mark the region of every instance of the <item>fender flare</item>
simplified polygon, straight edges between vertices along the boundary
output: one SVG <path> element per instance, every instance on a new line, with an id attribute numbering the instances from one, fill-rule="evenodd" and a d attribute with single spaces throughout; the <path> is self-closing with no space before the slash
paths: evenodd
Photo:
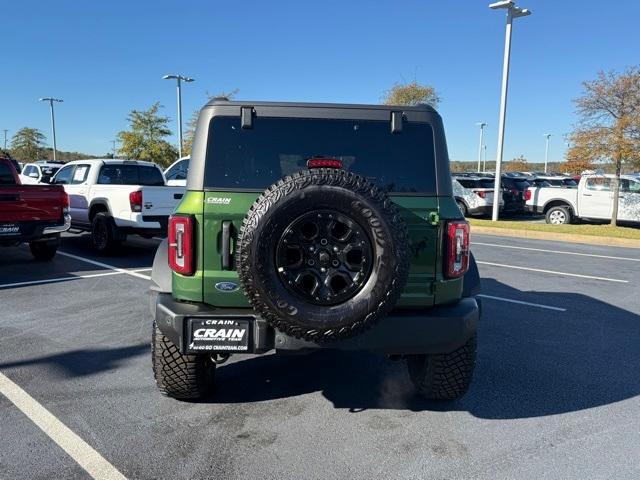
<path id="1" fill-rule="evenodd" d="M 469 266 L 468 270 L 463 277 L 463 288 L 462 297 L 465 298 L 469 297 L 473 297 L 477 295 L 481 292 L 481 282 L 478 269 L 473 253 L 470 253 Z"/>
<path id="2" fill-rule="evenodd" d="M 163 293 L 172 293 L 172 272 L 168 264 L 168 241 L 165 237 L 159 245 L 156 252 L 153 263 L 151 276 L 152 284 L 151 289 L 156 292 Z"/>

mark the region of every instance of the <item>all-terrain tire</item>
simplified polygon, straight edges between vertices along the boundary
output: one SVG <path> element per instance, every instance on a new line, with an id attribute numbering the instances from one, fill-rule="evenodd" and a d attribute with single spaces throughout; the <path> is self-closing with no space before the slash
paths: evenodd
<path id="1" fill-rule="evenodd" d="M 94 217 L 91 224 L 91 231 L 90 244 L 93 249 L 99 253 L 105 255 L 112 253 L 120 243 L 117 227 L 112 217 L 107 212 L 99 212 Z"/>
<path id="2" fill-rule="evenodd" d="M 163 395 L 182 400 L 196 400 L 207 396 L 213 389 L 216 364 L 206 355 L 182 355 L 176 346 L 159 330 L 154 320 L 153 326 L 151 350 L 153 371 L 156 384 Z"/>
<path id="3" fill-rule="evenodd" d="M 275 328 L 291 336 L 319 343 L 323 343 L 356 335 L 374 324 L 391 310 L 400 296 L 407 280 L 410 259 L 407 227 L 397 208 L 384 192 L 363 177 L 340 169 L 319 168 L 301 171 L 285 177 L 270 187 L 256 200 L 244 220 L 239 233 L 236 257 L 237 270 L 244 292 L 253 308 Z M 352 284 L 359 287 L 332 304 L 323 304 L 299 295 L 282 278 L 275 252 L 294 221 L 309 214 L 346 216 L 362 233 L 361 239 L 366 238 L 371 249 L 370 272 Z"/>
<path id="4" fill-rule="evenodd" d="M 35 259 L 39 261 L 49 261 L 53 259 L 57 251 L 58 247 L 58 243 L 44 242 L 31 242 L 29 244 L 30 250 Z"/>
<path id="5" fill-rule="evenodd" d="M 476 355 L 476 335 L 474 334 L 465 344 L 452 352 L 443 354 L 411 355 L 406 357 L 409 375 L 418 393 L 425 398 L 431 400 L 454 400 L 465 394 L 471 382 L 475 365 Z"/>

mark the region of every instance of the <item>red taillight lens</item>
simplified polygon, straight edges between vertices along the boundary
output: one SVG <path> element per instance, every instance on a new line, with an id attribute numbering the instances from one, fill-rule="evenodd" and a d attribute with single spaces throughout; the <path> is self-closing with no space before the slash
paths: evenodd
<path id="1" fill-rule="evenodd" d="M 68 213 L 69 211 L 70 203 L 68 194 L 65 192 L 63 192 L 63 213 Z"/>
<path id="2" fill-rule="evenodd" d="M 528 189 L 524 191 L 524 197 L 525 201 L 527 201 L 531 200 L 532 194 L 532 192 Z"/>
<path id="3" fill-rule="evenodd" d="M 170 268 L 177 273 L 189 276 L 194 274 L 194 261 L 195 257 L 194 252 L 194 219 L 190 216 L 175 216 L 171 215 L 169 219 L 168 228 L 168 259 Z"/>
<path id="4" fill-rule="evenodd" d="M 333 168 L 342 169 L 343 165 L 342 161 L 334 158 L 316 157 L 317 158 L 312 158 L 307 161 L 307 168 L 311 169 L 314 168 Z"/>
<path id="5" fill-rule="evenodd" d="M 133 212 L 141 212 L 142 210 L 143 196 L 142 191 L 134 191 L 129 194 L 129 198 L 131 210 Z"/>
<path id="6" fill-rule="evenodd" d="M 486 198 L 486 192 L 481 190 L 474 190 L 474 194 L 475 193 L 481 198 Z"/>
<path id="7" fill-rule="evenodd" d="M 444 274 L 446 278 L 459 278 L 467 272 L 469 264 L 470 241 L 469 234 L 469 224 L 464 221 L 453 221 L 447 223 L 445 253 L 445 267 Z"/>

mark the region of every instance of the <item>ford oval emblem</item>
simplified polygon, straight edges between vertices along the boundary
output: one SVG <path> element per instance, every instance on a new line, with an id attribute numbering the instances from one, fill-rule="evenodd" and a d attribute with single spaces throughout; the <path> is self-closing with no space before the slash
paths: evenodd
<path id="1" fill-rule="evenodd" d="M 230 292 L 234 291 L 238 289 L 238 285 L 236 283 L 232 282 L 219 282 L 215 284 L 215 288 L 220 291 L 225 292 Z"/>

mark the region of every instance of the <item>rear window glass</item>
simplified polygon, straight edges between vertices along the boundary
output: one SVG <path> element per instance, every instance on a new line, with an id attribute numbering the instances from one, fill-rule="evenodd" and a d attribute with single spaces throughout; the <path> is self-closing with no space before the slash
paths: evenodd
<path id="1" fill-rule="evenodd" d="M 14 177 L 13 173 L 11 169 L 8 164 L 4 163 L 0 163 L 0 185 L 12 185 L 16 183 Z"/>
<path id="2" fill-rule="evenodd" d="M 458 178 L 458 181 L 463 187 L 468 188 L 473 188 L 478 187 L 478 181 L 474 179 L 470 179 Z"/>
<path id="3" fill-rule="evenodd" d="M 306 168 L 307 159 L 317 156 L 336 158 L 342 161 L 344 169 L 363 175 L 387 192 L 402 193 L 435 193 L 435 168 L 433 134 L 430 124 L 421 123 L 405 123 L 401 133 L 391 134 L 389 121 L 338 120 L 331 119 L 255 118 L 251 129 L 241 129 L 240 117 L 216 117 L 211 121 L 205 169 L 205 187 L 211 189 L 235 189 L 262 190 L 284 176 Z"/>
<path id="4" fill-rule="evenodd" d="M 159 169 L 155 167 L 149 166 L 118 164 L 106 164 L 101 169 L 98 178 L 98 184 L 138 185 L 147 186 L 155 186 L 164 185 L 164 180 Z"/>

